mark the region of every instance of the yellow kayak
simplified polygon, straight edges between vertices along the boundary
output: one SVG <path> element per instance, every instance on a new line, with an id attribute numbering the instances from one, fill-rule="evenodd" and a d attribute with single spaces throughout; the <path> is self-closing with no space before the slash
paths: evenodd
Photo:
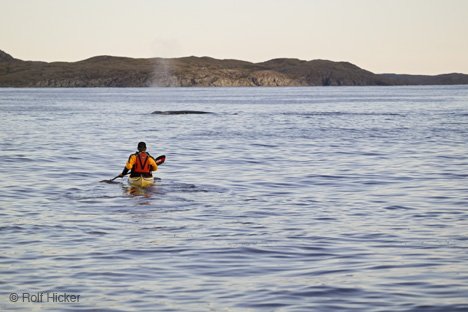
<path id="1" fill-rule="evenodd" d="M 154 184 L 154 177 L 130 177 L 129 176 L 128 181 L 131 186 L 144 187 L 142 188 L 148 187 Z"/>

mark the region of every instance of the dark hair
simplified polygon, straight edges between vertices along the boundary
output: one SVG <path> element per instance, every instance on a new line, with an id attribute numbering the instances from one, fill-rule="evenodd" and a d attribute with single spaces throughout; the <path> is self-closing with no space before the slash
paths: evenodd
<path id="1" fill-rule="evenodd" d="M 141 151 L 146 149 L 146 143 L 144 142 L 139 142 L 138 145 L 138 150 Z"/>

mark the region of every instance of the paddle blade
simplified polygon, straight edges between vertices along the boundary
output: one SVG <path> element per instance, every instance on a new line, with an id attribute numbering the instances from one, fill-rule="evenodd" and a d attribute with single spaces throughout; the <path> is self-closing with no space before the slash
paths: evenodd
<path id="1" fill-rule="evenodd" d="M 155 160 L 156 164 L 159 165 L 163 164 L 165 162 L 166 156 L 164 155 L 160 155 L 162 156 L 158 156 Z"/>
<path id="2" fill-rule="evenodd" d="M 111 184 L 116 184 L 120 182 L 115 181 L 112 179 L 108 180 L 102 180 L 99 182 Z"/>
<path id="3" fill-rule="evenodd" d="M 117 183 L 119 182 L 114 182 L 115 179 L 120 178 L 120 175 L 117 176 L 111 179 L 107 180 L 102 180 L 99 182 L 112 183 Z"/>

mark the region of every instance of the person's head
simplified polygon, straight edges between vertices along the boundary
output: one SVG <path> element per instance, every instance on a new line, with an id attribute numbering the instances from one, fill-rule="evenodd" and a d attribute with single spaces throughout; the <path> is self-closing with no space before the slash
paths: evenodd
<path id="1" fill-rule="evenodd" d="M 139 152 L 146 151 L 146 143 L 144 142 L 139 142 L 138 144 L 138 148 L 137 146 Z"/>

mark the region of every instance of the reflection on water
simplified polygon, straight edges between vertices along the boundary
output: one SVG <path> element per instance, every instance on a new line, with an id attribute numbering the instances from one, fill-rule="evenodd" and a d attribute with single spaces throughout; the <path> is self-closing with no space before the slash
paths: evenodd
<path id="1" fill-rule="evenodd" d="M 461 86 L 442 87 L 162 89 L 0 89 L 0 168 L 5 176 L 0 181 L 0 245 L 0 311 L 71 310 L 149 311 L 226 310 L 343 311 L 467 311 L 468 263 L 468 173 L 468 88 Z M 107 184 L 99 181 L 117 176 L 138 141 L 146 141 L 150 154 L 167 154 L 168 160 L 155 174 L 159 179 L 154 186 L 144 189 L 129 186 L 125 178 Z M 7 297 L 11 292 L 29 292 L 65 292 L 82 296 L 80 303 L 11 303 Z M 150 114 L 155 111 L 200 111 L 214 114 Z"/>
<path id="2" fill-rule="evenodd" d="M 142 196 L 148 198 L 150 198 L 152 195 L 151 189 L 149 188 L 144 188 L 133 186 L 126 186 L 128 187 L 124 187 L 124 190 L 125 194 L 133 196 Z"/>

